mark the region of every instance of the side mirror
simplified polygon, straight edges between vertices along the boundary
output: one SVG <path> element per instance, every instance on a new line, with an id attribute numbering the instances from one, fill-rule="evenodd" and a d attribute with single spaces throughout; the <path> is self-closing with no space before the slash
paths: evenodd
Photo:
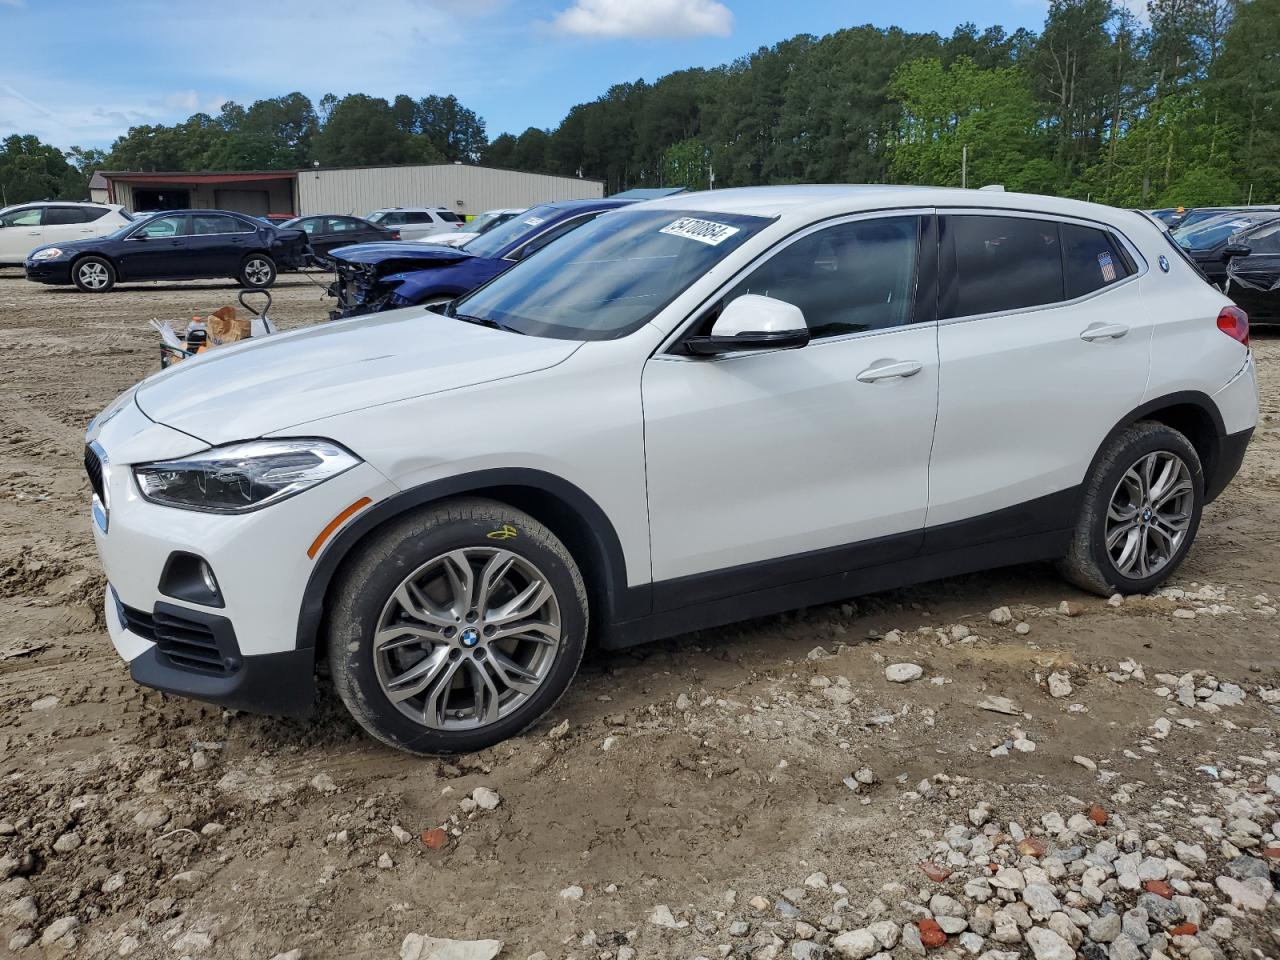
<path id="1" fill-rule="evenodd" d="M 1224 248 L 1223 257 L 1224 260 L 1229 260 L 1236 257 L 1248 257 L 1251 253 L 1251 247 L 1243 243 L 1230 243 Z"/>
<path id="2" fill-rule="evenodd" d="M 802 311 L 795 305 L 770 297 L 746 293 L 731 301 L 725 306 L 714 324 L 710 336 L 692 337 L 685 341 L 687 349 L 695 355 L 710 356 L 734 352 L 801 348 L 809 343 L 810 333 Z"/>

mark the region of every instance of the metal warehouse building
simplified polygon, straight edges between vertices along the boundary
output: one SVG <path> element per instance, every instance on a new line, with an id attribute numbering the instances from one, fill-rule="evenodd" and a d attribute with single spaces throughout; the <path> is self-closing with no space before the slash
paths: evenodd
<path id="1" fill-rule="evenodd" d="M 132 212 L 189 207 L 230 209 L 254 215 L 339 213 L 363 216 L 378 208 L 394 206 L 442 206 L 469 217 L 492 208 L 525 207 L 553 200 L 602 198 L 602 181 L 535 174 L 464 164 L 416 165 L 349 168 L 316 168 L 294 171 L 220 172 L 148 172 L 98 171 L 90 182 L 91 196 L 95 201 L 120 203 Z"/>

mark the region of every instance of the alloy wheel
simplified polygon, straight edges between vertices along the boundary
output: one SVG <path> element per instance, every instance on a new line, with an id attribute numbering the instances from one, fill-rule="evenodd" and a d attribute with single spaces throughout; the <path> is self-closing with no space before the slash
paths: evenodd
<path id="1" fill-rule="evenodd" d="M 263 286 L 271 279 L 271 267 L 266 261 L 254 258 L 245 265 L 245 277 L 252 286 Z"/>
<path id="2" fill-rule="evenodd" d="M 511 551 L 492 546 L 456 549 L 426 562 L 403 580 L 383 607 L 373 639 L 374 670 L 383 692 L 402 714 L 427 727 L 442 730 L 463 730 L 487 726 L 511 714 L 537 692 L 551 670 L 562 637 L 559 602 L 549 580 L 535 564 Z"/>
<path id="3" fill-rule="evenodd" d="M 1189 467 L 1182 458 L 1168 451 L 1157 451 L 1145 455 L 1130 467 L 1121 478 L 1109 502 L 1106 523 L 1106 550 L 1117 572 L 1130 579 L 1143 580 L 1156 574 L 1166 566 L 1177 553 L 1191 524 L 1195 496 Z"/>
<path id="4" fill-rule="evenodd" d="M 106 286 L 109 278 L 106 266 L 98 262 L 88 262 L 80 265 L 77 269 L 77 275 L 81 283 L 86 287 L 93 290 L 100 290 Z"/>

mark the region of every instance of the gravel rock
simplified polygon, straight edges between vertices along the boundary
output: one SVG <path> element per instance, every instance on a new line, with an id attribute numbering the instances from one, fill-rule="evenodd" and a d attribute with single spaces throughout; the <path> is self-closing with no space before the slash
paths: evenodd
<path id="1" fill-rule="evenodd" d="M 882 944 L 869 929 L 863 928 L 842 933 L 835 937 L 831 944 L 838 956 L 850 960 L 864 960 L 880 951 Z"/>
<path id="2" fill-rule="evenodd" d="M 71 950 L 76 944 L 81 925 L 80 920 L 75 916 L 64 916 L 54 921 L 43 930 L 40 939 L 40 944 L 44 947 L 60 946 Z"/>
<path id="3" fill-rule="evenodd" d="M 1068 697 L 1072 694 L 1073 690 L 1068 674 L 1061 672 L 1053 672 L 1048 678 L 1047 685 L 1050 696 L 1056 699 L 1060 699 Z"/>
<path id="4" fill-rule="evenodd" d="M 1069 943 L 1051 929 L 1037 927 L 1028 931 L 1025 936 L 1026 941 L 1030 946 L 1037 960 L 1075 960 L 1075 951 Z"/>
<path id="5" fill-rule="evenodd" d="M 920 665 L 912 663 L 895 663 L 885 668 L 885 678 L 891 682 L 898 683 L 906 683 L 920 679 L 923 674 L 923 669 Z"/>
<path id="6" fill-rule="evenodd" d="M 497 792 L 488 787 L 481 786 L 475 788 L 471 794 L 471 798 L 480 810 L 490 811 L 496 809 L 501 802 L 501 798 Z"/>
<path id="7" fill-rule="evenodd" d="M 463 941 L 426 936 L 416 933 L 410 933 L 405 937 L 400 949 L 400 960 L 493 960 L 501 951 L 504 945 L 503 941 L 490 939 L 471 941 Z"/>

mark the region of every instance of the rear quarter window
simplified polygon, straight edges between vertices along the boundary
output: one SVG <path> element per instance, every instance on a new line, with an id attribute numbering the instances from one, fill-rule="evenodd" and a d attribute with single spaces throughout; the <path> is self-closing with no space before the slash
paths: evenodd
<path id="1" fill-rule="evenodd" d="M 1062 223 L 1060 229 L 1064 262 L 1065 297 L 1069 300 L 1088 294 L 1120 281 L 1134 272 L 1129 260 L 1113 236 L 1102 230 L 1075 224 Z"/>
<path id="2" fill-rule="evenodd" d="M 450 211 L 441 211 L 438 215 L 440 219 L 446 222 L 455 223 L 462 222 L 462 217 L 457 214 Z"/>

